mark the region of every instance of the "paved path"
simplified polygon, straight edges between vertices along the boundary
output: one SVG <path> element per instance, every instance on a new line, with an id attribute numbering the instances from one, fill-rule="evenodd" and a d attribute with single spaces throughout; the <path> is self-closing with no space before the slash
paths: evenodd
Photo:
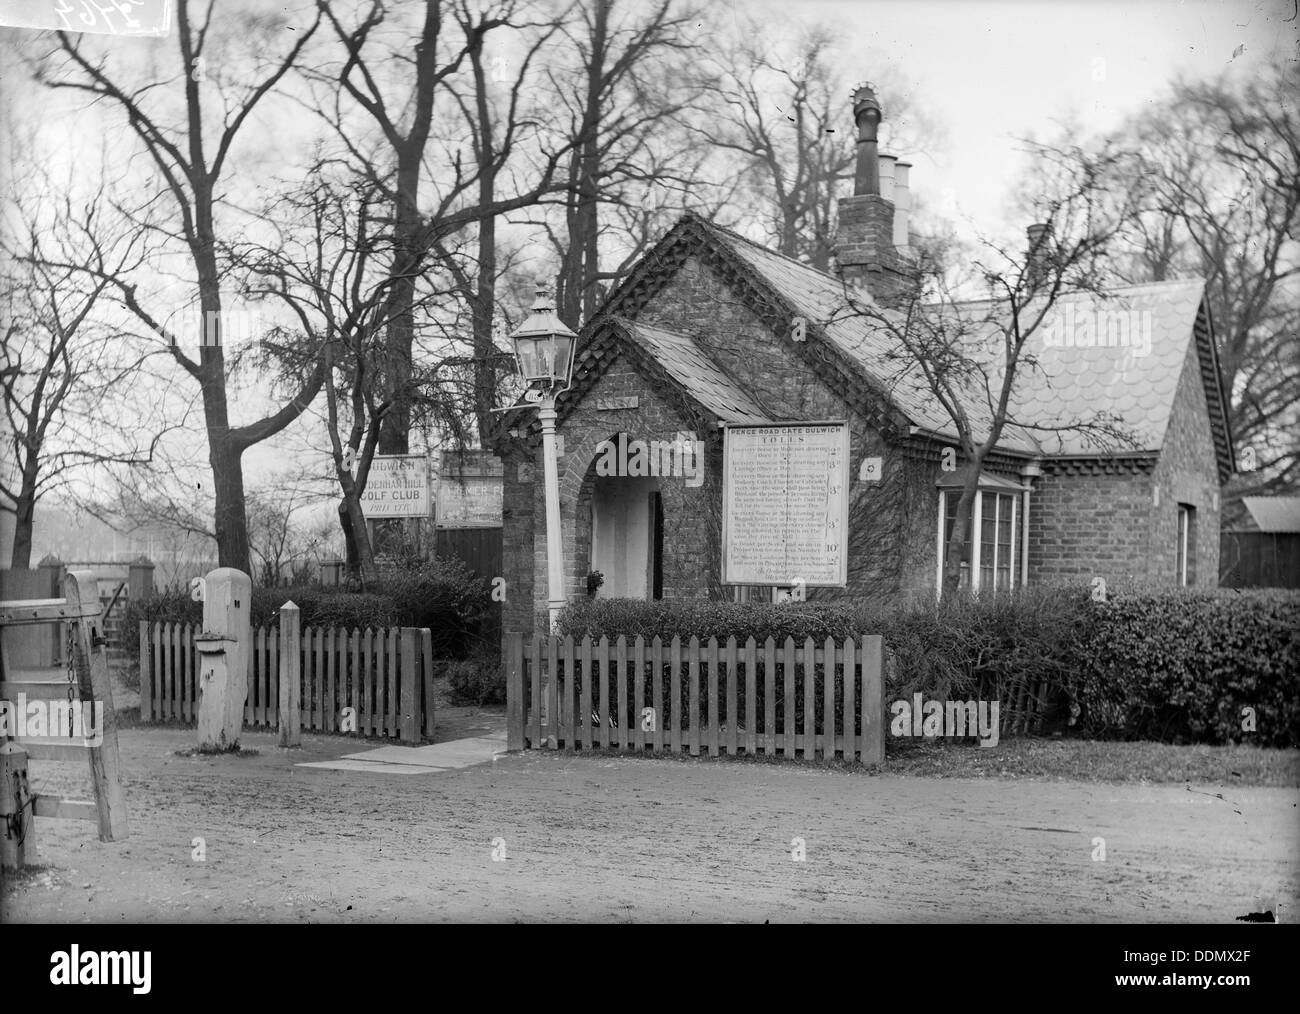
<path id="1" fill-rule="evenodd" d="M 336 760 L 298 763 L 295 767 L 302 767 L 401 775 L 432 774 L 476 765 L 492 761 L 506 752 L 506 732 L 486 736 L 466 738 L 423 747 L 386 746 L 345 756 Z"/>

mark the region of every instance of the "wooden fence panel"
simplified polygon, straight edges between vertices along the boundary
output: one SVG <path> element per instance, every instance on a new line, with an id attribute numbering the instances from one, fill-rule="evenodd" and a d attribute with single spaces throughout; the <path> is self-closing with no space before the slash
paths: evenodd
<path id="1" fill-rule="evenodd" d="M 725 652 L 726 658 L 726 706 L 727 710 L 725 746 L 728 756 L 735 756 L 738 751 L 738 692 L 739 676 L 736 639 L 731 635 L 727 640 Z"/>
<path id="2" fill-rule="evenodd" d="M 836 752 L 835 693 L 836 650 L 833 638 L 828 637 L 824 643 L 823 710 L 823 760 L 828 763 L 833 760 Z"/>
<path id="3" fill-rule="evenodd" d="M 588 636 L 584 636 L 581 649 L 582 655 L 582 679 L 579 706 L 579 724 L 581 745 L 584 750 L 591 750 L 593 745 L 592 730 L 592 684 L 595 677 L 593 670 L 592 639 Z"/>
<path id="4" fill-rule="evenodd" d="M 555 745 L 572 750 L 594 748 L 598 723 L 600 747 L 622 750 L 687 752 L 691 755 L 774 755 L 831 762 L 835 757 L 877 765 L 884 761 L 885 733 L 883 642 L 879 635 L 846 639 L 840 647 L 829 638 L 820 647 L 809 637 L 801 648 L 789 637 L 781 647 L 769 637 L 761 647 L 752 637 L 742 646 L 731 636 L 723 646 L 712 636 L 704 646 L 695 636 L 685 646 L 674 636 L 665 659 L 662 639 L 655 637 L 647 651 L 644 637 L 618 637 L 612 653 L 607 635 L 597 644 L 585 636 L 579 645 L 572 637 L 533 637 L 531 659 L 522 654 L 522 635 L 507 635 L 508 727 L 520 745 Z M 653 729 L 641 724 L 653 715 Z M 666 702 L 664 668 L 669 670 Z M 599 712 L 592 709 L 593 697 L 598 697 Z M 551 717 L 542 723 L 543 705 Z"/>
<path id="5" fill-rule="evenodd" d="M 629 745 L 627 714 L 628 710 L 627 688 L 628 664 L 627 644 L 625 635 L 619 635 L 616 643 L 617 663 L 617 678 L 616 697 L 618 710 L 616 718 L 618 733 L 616 746 L 621 750 L 627 750 Z"/>
<path id="6" fill-rule="evenodd" d="M 802 670 L 804 685 L 804 735 L 802 756 L 806 760 L 814 760 L 816 751 L 815 731 L 816 715 L 815 644 L 811 637 L 807 637 L 804 646 L 804 663 Z"/>
<path id="7" fill-rule="evenodd" d="M 565 746 L 572 750 L 575 744 L 575 689 L 574 684 L 576 676 L 575 657 L 575 645 L 572 636 L 566 636 L 564 641 L 563 660 L 563 700 L 561 714 L 562 727 L 561 732 Z"/>
<path id="8" fill-rule="evenodd" d="M 843 651 L 843 678 L 844 682 L 843 711 L 844 732 L 843 751 L 844 759 L 853 764 L 857 760 L 857 738 L 856 727 L 857 723 L 856 702 L 857 662 L 853 638 L 845 640 Z"/>
<path id="9" fill-rule="evenodd" d="M 664 715 L 663 704 L 663 647 L 661 638 L 656 635 L 651 644 L 652 686 L 652 705 L 654 720 L 652 739 L 652 750 L 656 753 L 662 752 Z"/>
<path id="10" fill-rule="evenodd" d="M 600 671 L 599 678 L 599 711 L 596 717 L 599 724 L 599 744 L 602 749 L 608 749 L 610 741 L 609 731 L 610 725 L 610 716 L 608 696 L 610 668 L 610 661 L 609 642 L 607 636 L 602 636 L 599 644 L 598 663 Z"/>
<path id="11" fill-rule="evenodd" d="M 645 644 L 643 636 L 637 635 L 633 647 L 633 681 L 634 687 L 632 717 L 633 748 L 639 753 L 645 749 L 645 741 L 642 717 L 644 706 L 644 699 Z"/>
<path id="12" fill-rule="evenodd" d="M 710 756 L 715 757 L 719 755 L 719 715 L 718 711 L 719 683 L 719 647 L 716 637 L 710 637 L 708 644 L 707 666 L 708 670 L 708 747 Z"/>
<path id="13" fill-rule="evenodd" d="M 689 691 L 689 752 L 691 756 L 698 756 L 700 751 L 700 730 L 699 726 L 700 716 L 699 702 L 700 658 L 700 646 L 698 638 L 694 635 L 690 638 L 688 653 Z"/>
<path id="14" fill-rule="evenodd" d="M 745 722 L 746 734 L 745 749 L 747 754 L 753 757 L 757 752 L 757 655 L 755 638 L 749 637 L 745 646 L 746 691 L 746 715 Z"/>
<path id="15" fill-rule="evenodd" d="M 680 752 L 682 747 L 682 701 L 681 672 L 682 648 L 680 637 L 675 635 L 670 643 L 670 688 L 671 726 L 669 749 L 673 752 Z"/>
<path id="16" fill-rule="evenodd" d="M 776 646 L 773 637 L 767 637 L 764 647 L 764 676 L 765 698 L 764 723 L 764 754 L 770 758 L 776 751 L 776 694 L 775 690 Z"/>

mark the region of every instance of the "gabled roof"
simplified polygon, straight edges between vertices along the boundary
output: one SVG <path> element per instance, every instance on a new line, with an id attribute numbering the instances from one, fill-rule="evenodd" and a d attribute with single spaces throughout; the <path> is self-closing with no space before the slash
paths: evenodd
<path id="1" fill-rule="evenodd" d="M 1136 447 L 1112 444 L 1113 451 L 1160 451 L 1174 407 L 1175 394 L 1203 306 L 1204 282 L 1193 280 L 1111 287 L 1103 298 L 1091 293 L 1063 293 L 1043 317 L 1026 347 L 1011 402 L 1011 417 L 1030 425 L 1021 432 L 1049 455 L 1079 456 L 1099 453 L 1098 439 L 1078 429 L 1054 432 L 1033 427 L 1069 426 L 1092 419 L 1100 410 L 1115 415 L 1136 442 Z M 976 319 L 991 338 L 1000 333 L 995 309 L 987 302 L 969 302 L 957 307 L 958 312 Z M 1043 310 L 1031 302 L 1020 319 L 1034 321 Z"/>
<path id="2" fill-rule="evenodd" d="M 1257 526 L 1259 531 L 1269 533 L 1300 533 L 1300 497 L 1279 497 L 1242 497 L 1242 502 Z"/>
<path id="3" fill-rule="evenodd" d="M 1074 457 L 1161 451 L 1190 341 L 1195 341 L 1222 478 L 1233 469 L 1226 405 L 1200 279 L 1113 288 L 1102 301 L 1088 292 L 1062 295 L 1045 321 L 1039 346 L 1031 350 L 1038 366 L 1029 369 L 1023 360 L 1011 416 L 1031 427 L 1067 427 L 1091 420 L 1100 409 L 1118 416 L 1139 445 L 1102 444 L 1088 434 L 1006 426 L 999 447 L 1012 454 Z M 851 308 L 843 280 L 770 250 L 734 232 L 689 213 L 649 252 L 609 299 L 607 311 L 633 317 L 686 258 L 695 254 L 734 270 L 764 305 L 754 308 L 771 320 L 775 333 L 788 333 L 792 316 L 805 317 L 810 342 L 788 346 L 815 369 L 824 370 L 806 346 L 820 339 L 836 353 L 826 377 L 855 407 L 880 394 L 913 427 L 944 439 L 956 439 L 955 426 L 916 368 L 900 355 L 887 328 Z M 1087 333 L 1084 318 L 1129 344 L 1084 347 L 1046 344 L 1055 335 Z M 993 413 L 982 391 L 969 390 L 961 401 L 977 432 L 990 423 Z M 990 315 L 990 303 L 968 302 L 954 308 L 959 315 L 975 322 Z"/>
<path id="4" fill-rule="evenodd" d="M 684 388 L 689 395 L 723 422 L 756 424 L 772 421 L 744 390 L 714 362 L 709 359 L 689 337 L 620 318 L 611 318 L 614 325 L 627 339 L 634 342 L 656 360 L 673 379 Z"/>

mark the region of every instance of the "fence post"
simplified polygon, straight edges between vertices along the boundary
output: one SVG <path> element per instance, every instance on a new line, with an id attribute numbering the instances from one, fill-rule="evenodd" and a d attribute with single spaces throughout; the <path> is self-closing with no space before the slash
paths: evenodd
<path id="1" fill-rule="evenodd" d="M 147 621 L 141 620 L 139 624 L 139 651 L 140 695 L 140 716 L 142 721 L 150 721 L 152 717 L 153 670 L 152 663 L 152 651 L 149 634 L 149 625 Z"/>
<path id="2" fill-rule="evenodd" d="M 279 705 L 278 726 L 280 747 L 297 747 L 301 745 L 301 648 L 300 609 L 290 600 L 281 607 L 279 615 Z"/>
<path id="3" fill-rule="evenodd" d="M 864 764 L 882 766 L 885 758 L 885 689 L 883 677 L 883 639 L 881 635 L 870 635 L 862 638 L 862 684 L 863 694 L 861 703 L 863 735 L 862 748 L 862 760 Z"/>
<path id="4" fill-rule="evenodd" d="M 99 839 L 104 842 L 120 841 L 128 835 L 126 808 L 121 786 L 115 712 L 106 655 L 102 649 L 102 632 L 98 628 L 96 583 L 88 570 L 66 573 L 64 580 L 64 593 L 69 615 L 82 617 L 74 624 L 75 669 L 83 708 L 89 702 L 98 713 L 100 744 L 87 749 L 90 773 L 97 812 Z"/>
<path id="5" fill-rule="evenodd" d="M 518 751 L 524 749 L 524 701 L 525 689 L 523 655 L 523 634 L 519 632 L 507 632 L 505 639 L 507 698 L 507 750 Z"/>
<path id="6" fill-rule="evenodd" d="M 399 689 L 399 720 L 400 740 L 418 743 L 419 737 L 419 720 L 420 674 L 417 666 L 416 643 L 416 628 L 403 627 L 400 631 L 400 661 L 401 667 Z"/>
<path id="7" fill-rule="evenodd" d="M 436 730 L 435 719 L 433 655 L 430 628 L 419 628 L 421 667 L 424 689 L 424 735 L 430 740 L 434 739 Z"/>

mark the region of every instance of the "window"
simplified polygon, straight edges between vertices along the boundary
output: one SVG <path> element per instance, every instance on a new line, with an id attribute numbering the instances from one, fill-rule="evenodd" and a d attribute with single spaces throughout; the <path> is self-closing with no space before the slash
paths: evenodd
<path id="1" fill-rule="evenodd" d="M 970 523 L 962 550 L 960 588 L 970 587 L 975 573 L 974 589 L 1006 590 L 1018 585 L 1017 549 L 1018 545 L 1017 532 L 1018 495 L 980 490 L 972 503 Z M 941 515 L 944 519 L 939 557 L 943 561 L 939 567 L 940 579 L 947 560 L 948 548 L 956 518 L 960 492 L 954 489 L 941 491 Z M 973 543 L 970 532 L 978 530 L 980 534 L 979 540 Z"/>
<path id="2" fill-rule="evenodd" d="M 1176 580 L 1179 585 L 1187 586 L 1195 584 L 1195 560 L 1196 550 L 1195 527 L 1195 507 L 1181 502 L 1178 506 L 1177 527 L 1176 571 Z"/>

